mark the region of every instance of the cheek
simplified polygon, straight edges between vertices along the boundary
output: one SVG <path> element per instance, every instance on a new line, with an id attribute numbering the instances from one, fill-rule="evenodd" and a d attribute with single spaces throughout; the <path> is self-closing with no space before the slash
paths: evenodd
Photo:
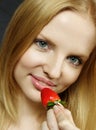
<path id="1" fill-rule="evenodd" d="M 80 73 L 75 73 L 77 74 L 73 74 L 72 77 L 69 78 L 70 84 L 71 86 L 78 78 Z"/>
<path id="2" fill-rule="evenodd" d="M 65 86 L 68 87 L 74 83 L 74 81 L 75 83 L 78 78 L 80 74 L 81 70 L 82 69 L 78 70 L 80 69 L 76 70 L 73 69 L 73 72 L 71 69 L 68 73 L 67 71 L 66 78 L 64 75 L 63 77 L 63 81 L 65 78 Z"/>
<path id="3" fill-rule="evenodd" d="M 23 55 L 20 59 L 19 61 L 22 66 L 29 68 L 31 68 L 39 65 L 42 64 L 44 57 L 43 59 L 44 55 L 42 56 L 40 53 L 36 52 L 33 48 L 33 51 L 30 47 Z"/>
<path id="4" fill-rule="evenodd" d="M 78 78 L 80 74 L 80 70 L 79 72 L 74 72 L 70 71 L 72 72 L 65 74 L 65 73 L 62 75 L 61 82 L 59 86 L 56 91 L 59 93 L 60 93 L 64 91 L 72 85 Z M 66 76 L 65 77 L 65 75 L 66 75 Z"/>

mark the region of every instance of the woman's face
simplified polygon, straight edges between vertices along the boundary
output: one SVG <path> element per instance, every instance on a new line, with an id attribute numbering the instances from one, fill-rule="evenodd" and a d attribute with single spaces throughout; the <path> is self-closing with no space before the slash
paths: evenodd
<path id="1" fill-rule="evenodd" d="M 25 95 L 32 100 L 37 102 L 41 100 L 40 97 L 40 92 L 43 88 L 47 87 L 52 89 L 59 93 L 65 90 L 72 84 L 76 81 L 83 67 L 91 52 L 94 47 L 95 28 L 93 24 L 90 19 L 86 16 L 85 17 L 81 16 L 80 15 L 70 11 L 64 11 L 53 18 L 41 31 L 36 38 L 33 43 L 20 59 L 15 68 L 14 72 L 14 76 L 19 86 Z"/>

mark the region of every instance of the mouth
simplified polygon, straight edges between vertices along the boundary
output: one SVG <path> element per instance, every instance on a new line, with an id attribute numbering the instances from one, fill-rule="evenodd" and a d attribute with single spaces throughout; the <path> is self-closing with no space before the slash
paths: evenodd
<path id="1" fill-rule="evenodd" d="M 52 87 L 56 87 L 56 85 L 52 82 L 44 78 L 34 75 L 30 74 L 32 82 L 32 83 L 36 89 L 38 89 L 40 91 L 44 88 L 48 88 L 52 89 Z"/>

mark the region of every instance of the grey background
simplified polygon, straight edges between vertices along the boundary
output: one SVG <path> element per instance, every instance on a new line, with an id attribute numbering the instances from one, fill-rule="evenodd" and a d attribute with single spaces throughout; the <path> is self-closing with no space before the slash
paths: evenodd
<path id="1" fill-rule="evenodd" d="M 14 12 L 19 5 L 23 0 L 0 0 L 0 43 L 2 41 L 3 35 L 6 28 Z"/>

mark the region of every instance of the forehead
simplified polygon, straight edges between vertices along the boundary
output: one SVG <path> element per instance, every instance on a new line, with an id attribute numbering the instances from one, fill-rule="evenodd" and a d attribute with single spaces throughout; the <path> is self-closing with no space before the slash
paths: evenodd
<path id="1" fill-rule="evenodd" d="M 43 29 L 40 34 L 41 34 L 48 38 L 55 41 L 52 42 L 58 43 L 62 42 L 62 43 L 66 42 L 66 43 L 70 42 L 70 46 L 73 46 L 74 42 L 76 45 L 76 43 L 81 47 L 82 45 L 82 50 L 85 44 L 85 47 L 87 43 L 87 46 L 90 50 L 91 51 L 95 45 L 95 41 L 94 43 L 96 32 L 95 33 L 95 29 L 96 31 L 95 26 L 93 22 L 90 17 L 86 14 L 82 15 L 75 12 L 69 11 L 64 11 L 60 13 L 51 20 Z"/>

